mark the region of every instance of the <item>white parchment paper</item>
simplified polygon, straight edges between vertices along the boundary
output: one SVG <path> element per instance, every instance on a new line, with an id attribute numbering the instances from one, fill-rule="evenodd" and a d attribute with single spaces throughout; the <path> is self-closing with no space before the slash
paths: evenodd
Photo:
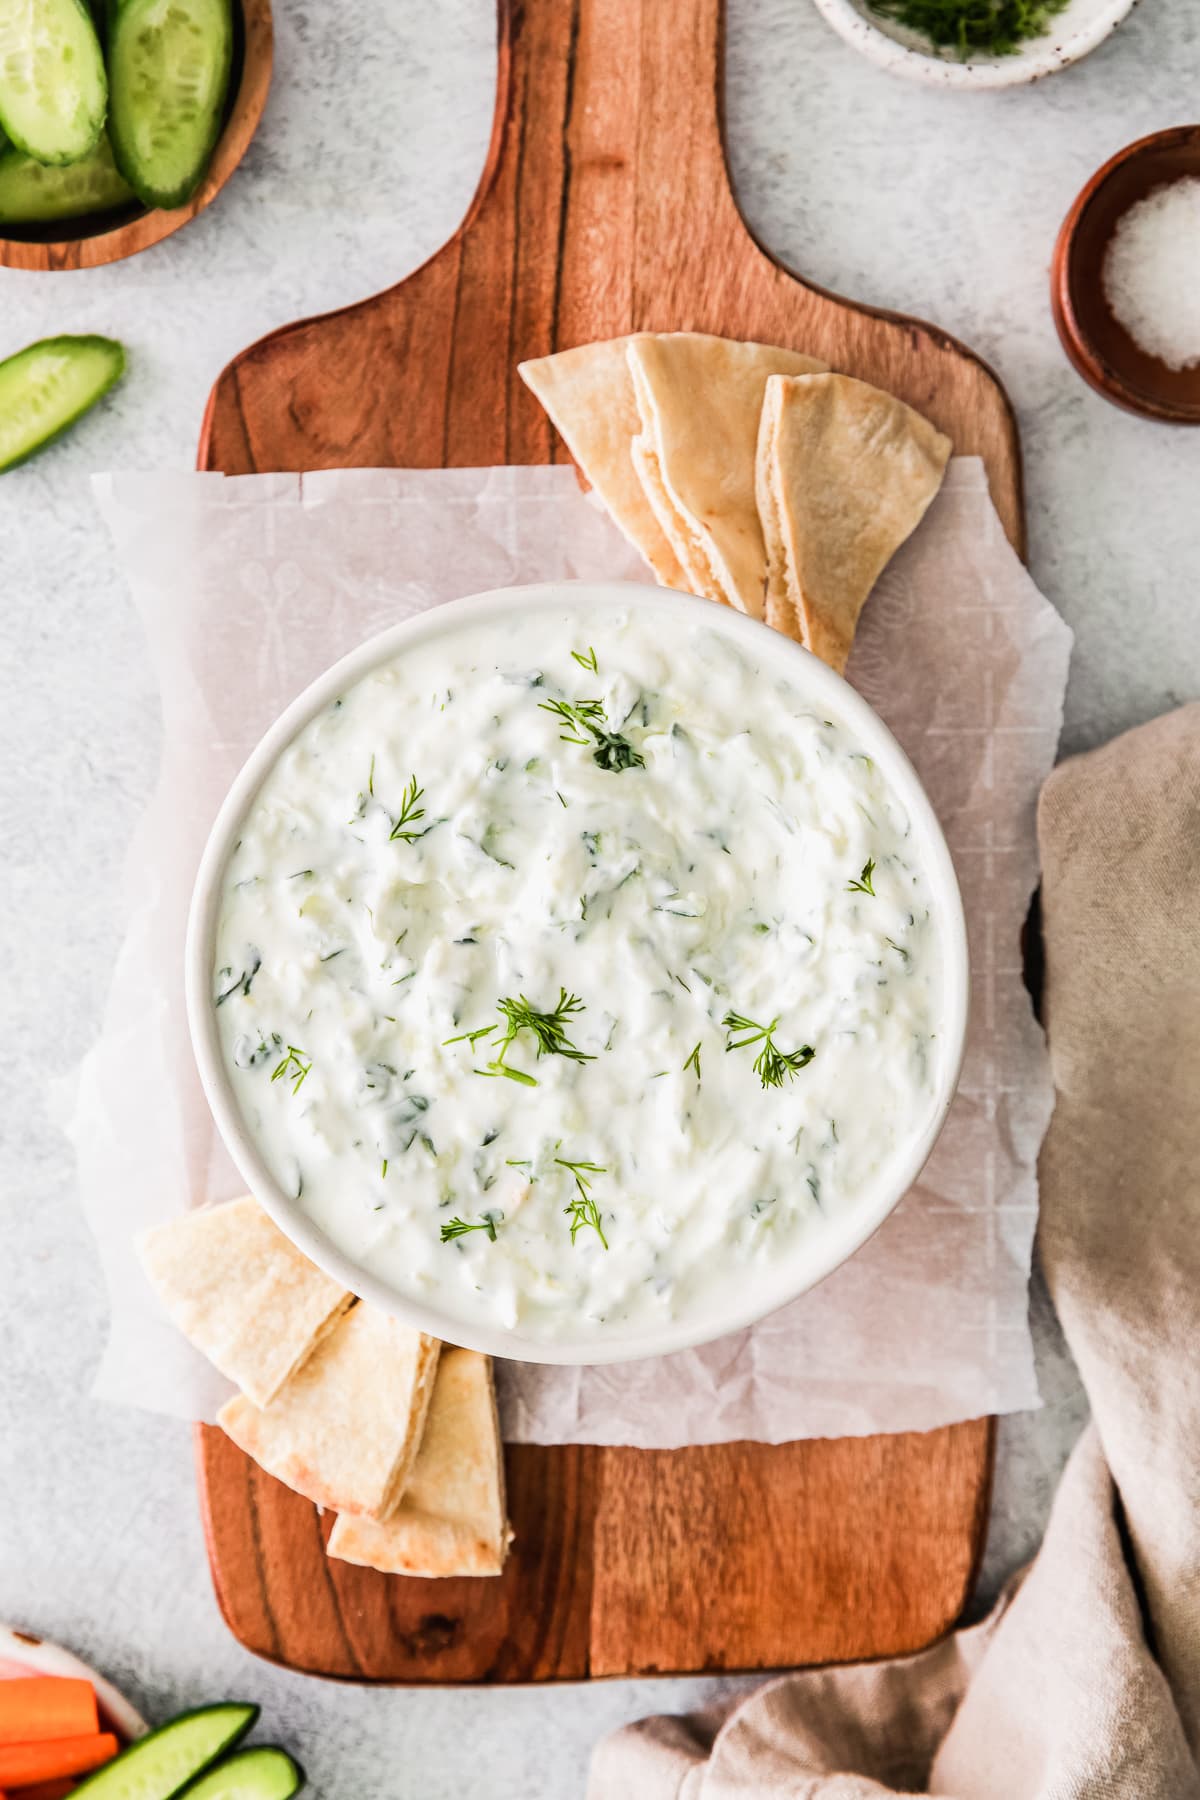
<path id="1" fill-rule="evenodd" d="M 865 613 L 849 673 L 911 755 L 945 827 L 962 884 L 971 941 L 975 1003 L 961 1093 L 923 1179 L 870 1244 L 818 1289 L 751 1330 L 698 1350 L 641 1364 L 571 1370 L 508 1363 L 500 1368 L 504 1431 L 509 1440 L 670 1446 L 742 1438 L 769 1440 L 915 1429 L 1038 1404 L 1025 1302 L 1036 1209 L 1036 1155 L 1053 1100 L 1044 1050 L 1021 979 L 1019 936 L 1036 877 L 1035 796 L 1056 751 L 1071 635 L 1008 547 L 977 460 L 954 461 L 941 496 L 884 576 Z M 229 780 L 281 707 L 334 659 L 383 626 L 451 597 L 517 582 L 571 577 L 647 579 L 641 563 L 564 467 L 445 471 L 358 471 L 229 479 L 216 475 L 99 477 L 95 491 L 146 630 L 162 693 L 164 733 L 160 780 L 129 853 L 128 922 L 100 1039 L 81 1067 L 70 1120 L 84 1204 L 100 1247 L 112 1304 L 112 1332 L 96 1385 L 100 1396 L 189 1417 L 210 1419 L 229 1388 L 164 1320 L 131 1248 L 135 1233 L 191 1204 L 232 1197 L 241 1187 L 211 1124 L 191 1058 L 182 996 L 183 935 L 191 886 L 202 845 Z"/>

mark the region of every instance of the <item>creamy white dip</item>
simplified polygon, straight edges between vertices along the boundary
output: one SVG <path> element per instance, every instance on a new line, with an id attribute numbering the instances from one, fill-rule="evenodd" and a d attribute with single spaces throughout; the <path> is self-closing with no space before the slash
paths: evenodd
<path id="1" fill-rule="evenodd" d="M 683 641 L 630 610 L 583 615 L 565 606 L 514 625 L 507 617 L 420 645 L 353 685 L 290 743 L 250 806 L 222 880 L 213 987 L 222 1051 L 246 1126 L 275 1178 L 343 1252 L 405 1294 L 464 1320 L 545 1340 L 593 1326 L 599 1340 L 700 1316 L 710 1300 L 805 1252 L 812 1235 L 877 1185 L 932 1115 L 942 1051 L 940 929 L 907 815 L 878 767 L 823 705 L 815 713 L 765 639 L 757 661 L 704 625 Z"/>

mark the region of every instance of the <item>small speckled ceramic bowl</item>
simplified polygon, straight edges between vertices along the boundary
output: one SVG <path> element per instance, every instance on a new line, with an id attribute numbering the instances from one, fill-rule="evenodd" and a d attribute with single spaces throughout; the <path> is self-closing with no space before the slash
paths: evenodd
<path id="1" fill-rule="evenodd" d="M 963 61 L 950 52 L 938 51 L 919 35 L 872 12 L 868 0 L 814 0 L 819 10 L 839 34 L 858 51 L 889 72 L 936 87 L 994 89 L 1026 84 L 1058 71 L 1088 54 L 1112 32 L 1136 4 L 1136 0 L 1073 0 L 1051 20 L 1047 34 L 1030 39 L 1014 54 Z"/>
<path id="2" fill-rule="evenodd" d="M 1200 425 L 1200 366 L 1176 370 L 1144 351 L 1113 314 L 1104 291 L 1102 265 L 1118 222 L 1130 208 L 1157 189 L 1179 179 L 1200 177 L 1200 125 L 1173 127 L 1132 143 L 1107 162 L 1083 188 L 1065 219 L 1056 244 L 1051 272 L 1051 298 L 1055 320 L 1066 354 L 1079 373 L 1109 401 L 1144 416 L 1176 424 Z"/>

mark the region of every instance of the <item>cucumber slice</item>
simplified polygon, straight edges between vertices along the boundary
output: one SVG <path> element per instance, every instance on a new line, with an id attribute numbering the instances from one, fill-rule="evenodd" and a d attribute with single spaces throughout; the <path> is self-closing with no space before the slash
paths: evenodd
<path id="1" fill-rule="evenodd" d="M 203 178 L 220 130 L 231 65 L 233 36 L 231 0 L 111 0 L 108 45 L 111 99 L 110 133 L 116 161 L 124 177 L 148 206 L 172 208 L 190 199 Z"/>
<path id="2" fill-rule="evenodd" d="M 304 1773 L 291 1757 L 276 1746 L 263 1746 L 241 1751 L 223 1759 L 196 1780 L 186 1791 L 185 1800 L 290 1800 L 304 1784 Z"/>
<path id="3" fill-rule="evenodd" d="M 33 223 L 99 214 L 133 202 L 137 198 L 117 169 L 107 137 L 103 134 L 93 151 L 81 161 L 67 166 L 49 167 L 31 159 L 14 148 L 0 149 L 0 224 Z"/>
<path id="4" fill-rule="evenodd" d="M 12 143 L 40 162 L 57 165 L 74 162 L 87 155 L 96 143 L 104 121 L 109 90 L 100 45 L 91 17 L 81 0 L 0 0 L 0 125 Z"/>
<path id="5" fill-rule="evenodd" d="M 35 343 L 0 364 L 0 472 L 15 467 L 63 433 L 113 386 L 125 368 L 125 352 L 117 341 L 98 336 L 64 336 Z"/>
<path id="6" fill-rule="evenodd" d="M 74 1791 L 90 1800 L 169 1800 L 241 1739 L 253 1725 L 260 1711 L 257 1705 L 227 1702 L 184 1713 L 135 1743 L 82 1782 Z"/>

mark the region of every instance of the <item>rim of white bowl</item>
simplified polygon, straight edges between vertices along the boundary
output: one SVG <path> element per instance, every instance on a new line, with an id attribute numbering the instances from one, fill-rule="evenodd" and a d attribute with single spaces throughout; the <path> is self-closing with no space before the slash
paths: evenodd
<path id="1" fill-rule="evenodd" d="M 251 1193 L 297 1247 L 349 1291 L 437 1338 L 511 1360 L 562 1365 L 595 1365 L 637 1360 L 684 1350 L 744 1328 L 806 1292 L 839 1267 L 875 1233 L 917 1179 L 938 1137 L 956 1091 L 964 1054 L 969 998 L 967 934 L 957 879 L 939 822 L 911 764 L 882 720 L 848 683 L 798 645 L 758 621 L 695 597 L 640 584 L 616 582 L 557 582 L 491 591 L 438 605 L 383 631 L 357 647 L 309 685 L 279 716 L 244 763 L 220 809 L 200 861 L 186 930 L 185 987 L 191 1040 L 202 1084 L 219 1133 Z M 584 610 L 593 628 L 597 610 L 630 603 L 686 630 L 702 625 L 794 667 L 796 686 L 816 704 L 827 703 L 878 762 L 913 823 L 943 930 L 943 1051 L 936 1097 L 922 1128 L 892 1165 L 891 1180 L 823 1227 L 810 1246 L 786 1258 L 772 1281 L 755 1274 L 737 1291 L 725 1292 L 705 1313 L 605 1342 L 592 1331 L 572 1338 L 539 1339 L 505 1327 L 467 1320 L 399 1292 L 339 1249 L 276 1182 L 246 1128 L 223 1061 L 211 986 L 221 877 L 247 810 L 283 749 L 342 691 L 403 651 L 508 613 Z"/>
<path id="2" fill-rule="evenodd" d="M 1068 67 L 1094 50 L 1116 29 L 1137 4 L 1137 0 L 1110 0 L 1089 18 L 1072 27 L 1072 6 L 1050 22 L 1050 31 L 1043 37 L 1029 39 L 1021 50 L 1010 56 L 964 62 L 915 48 L 871 18 L 855 0 L 813 0 L 819 11 L 846 42 L 886 71 L 931 86 L 953 89 L 996 90 L 1034 82 Z"/>

